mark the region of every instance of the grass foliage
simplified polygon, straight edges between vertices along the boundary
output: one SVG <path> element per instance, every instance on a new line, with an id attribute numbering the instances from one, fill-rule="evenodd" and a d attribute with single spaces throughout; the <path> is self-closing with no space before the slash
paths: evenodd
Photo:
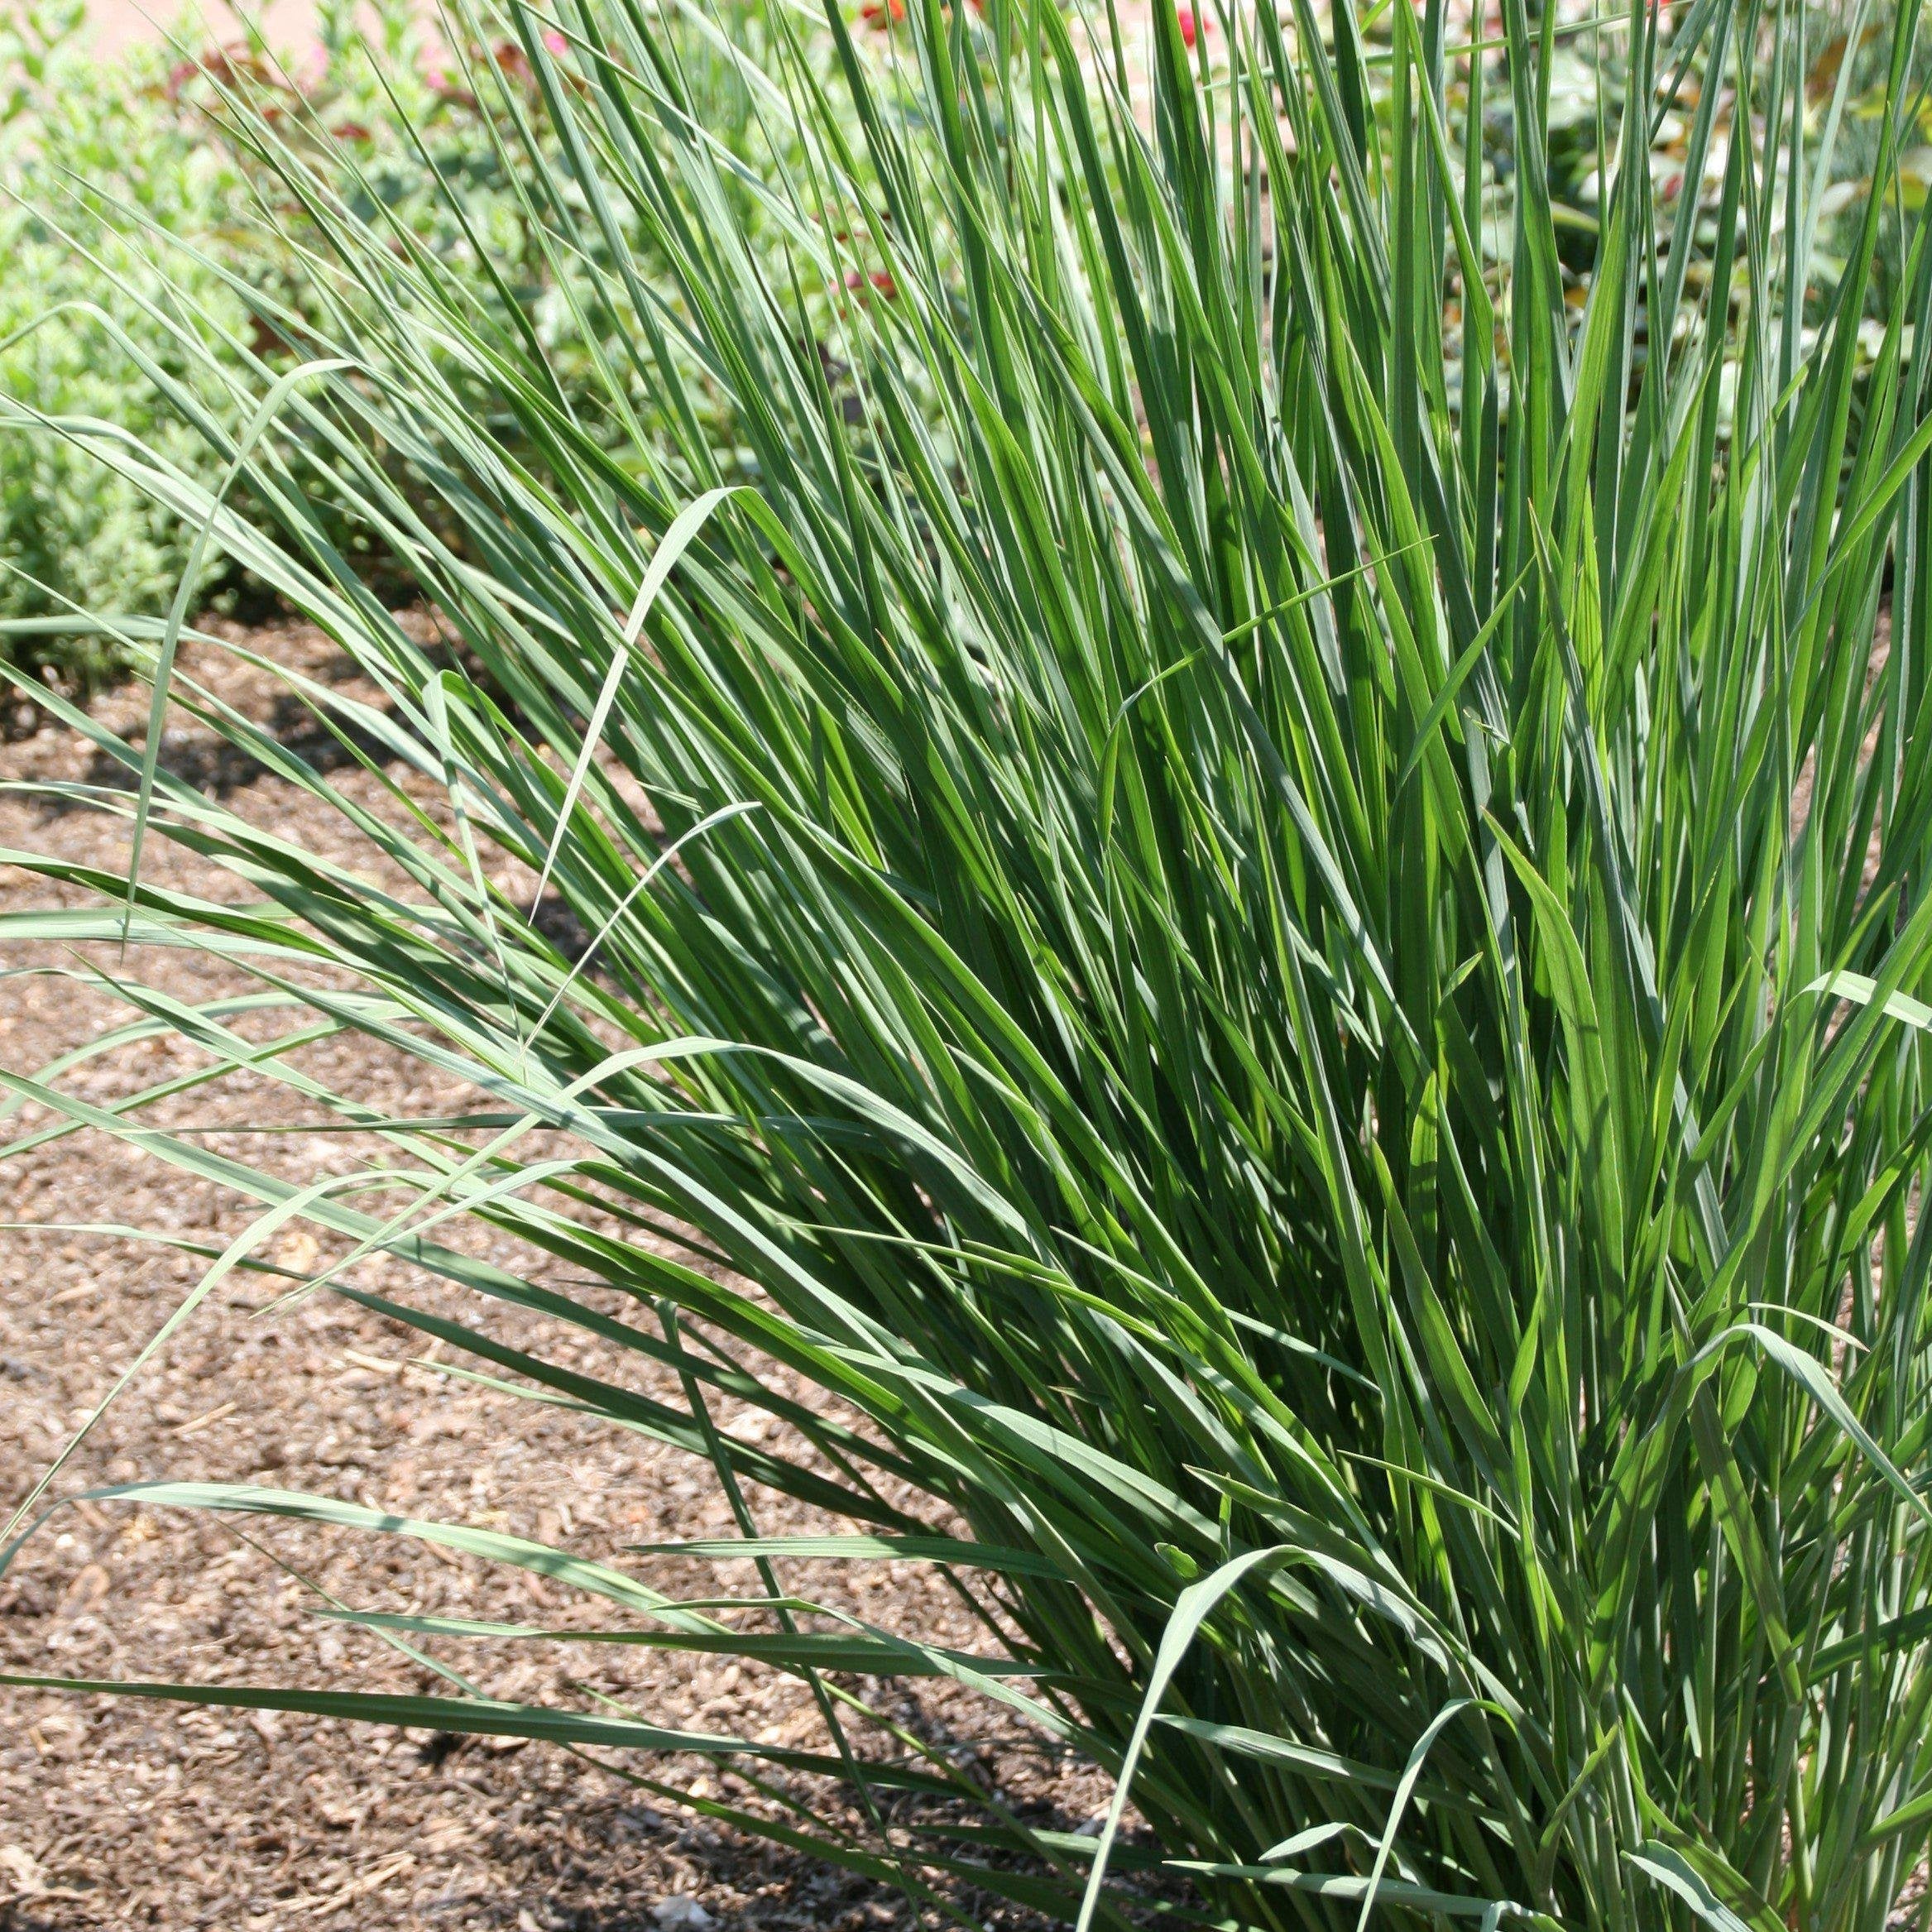
<path id="1" fill-rule="evenodd" d="M 1554 14 L 1505 0 L 1503 42 L 1469 60 L 1441 10 L 1230 14 L 1193 45 L 1157 9 L 1144 74 L 1119 61 L 1110 17 L 923 0 L 864 46 L 837 13 L 659 14 L 632 0 L 511 9 L 535 103 L 494 120 L 587 381 L 568 391 L 522 307 L 482 300 L 409 228 L 343 200 L 268 118 L 247 127 L 325 237 L 300 366 L 246 383 L 247 434 L 207 432 L 282 535 L 271 544 L 186 474 L 108 452 L 343 643 L 387 707 L 302 686 L 319 717 L 447 792 L 446 812 L 353 817 L 405 890 L 301 851 L 74 713 L 128 781 L 88 801 L 228 866 L 250 903 L 204 902 L 25 853 L 11 861 L 95 892 L 95 910 L 6 913 L 7 941 L 135 941 L 110 983 L 127 1006 L 367 1135 L 367 1170 L 301 1190 L 24 1071 L 13 1095 L 252 1197 L 260 1212 L 196 1297 L 300 1218 L 338 1243 L 324 1281 L 474 1356 L 500 1381 L 709 1459 L 747 1538 L 771 1489 L 842 1517 L 855 1558 L 894 1546 L 951 1564 L 988 1628 L 972 1658 L 811 1612 L 681 1607 L 635 1574 L 466 1527 L 405 1524 L 327 1498 L 164 1484 L 144 1499 L 430 1538 L 601 1597 L 605 1623 L 803 1675 L 834 1719 L 816 1751 L 664 1733 L 635 1715 L 263 1690 L 262 1704 L 729 1759 L 769 1796 L 704 1805 L 921 1891 L 963 1878 L 1067 1919 L 1128 1911 L 1114 1838 L 1033 1832 L 918 1738 L 868 1726 L 856 1676 L 951 1676 L 1110 1768 L 1208 1917 L 1270 1928 L 1406 1922 L 1881 1932 L 1932 1836 L 1927 1025 L 1932 801 L 1926 202 L 1901 194 L 1917 10 L 1886 18 L 1874 177 L 1839 276 L 1804 301 L 1853 63 L 1819 99 L 1799 15 L 1726 0 L 1618 22 L 1608 191 L 1581 314 L 1560 260 L 1543 133 Z M 474 1091 L 473 1132 L 376 1115 L 300 1071 L 293 1049 L 333 1030 L 376 1037 Z M 248 967 L 286 1010 L 279 1051 L 140 985 L 146 946 L 203 946 Z M 491 1339 L 492 1303 L 527 1307 L 682 1375 L 681 1408 Z M 413 643 L 363 587 L 315 505 L 347 507 L 440 608 L 475 675 Z M 331 784 L 172 674 L 180 605 L 132 637 L 157 687 L 324 798 Z M 487 1221 L 626 1299 L 533 1284 L 438 1244 L 450 1215 Z M 384 1248 L 475 1291 L 463 1324 L 353 1287 L 353 1261 Z M 1652 190 L 1650 123 L 1674 110 L 1719 194 L 1715 224 Z M 495 877 L 506 857 L 542 875 L 595 945 L 567 958 Z M 680 47 L 736 62 L 742 143 L 695 108 Z M 1493 261 L 1479 140 L 1505 91 L 1511 191 Z M 851 1833 L 798 1795 L 818 1774 L 855 1786 L 866 1823 Z M 786 1425 L 763 1447 L 713 1426 L 725 1394 Z M 398 1642 L 487 1635 L 391 1618 Z M 759 1543 L 772 1597 L 799 1548 Z M 799 1402 L 764 1385 L 764 1363 L 822 1392 Z"/>

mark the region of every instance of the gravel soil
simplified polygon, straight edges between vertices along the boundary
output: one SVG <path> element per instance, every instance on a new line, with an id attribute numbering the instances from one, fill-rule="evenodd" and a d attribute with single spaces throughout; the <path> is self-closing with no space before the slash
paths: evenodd
<path id="1" fill-rule="evenodd" d="M 539 1743 L 520 1748 L 309 1718 L 0 1688 L 0 1932 L 114 1925 L 249 1929 L 517 1928 L 705 1932 L 706 1927 L 910 1927 L 916 1915 L 900 1895 L 736 1834 L 674 1795 L 732 1801 L 745 1788 L 695 1758 L 629 1766 L 673 1787 L 652 1791 Z M 260 1275 L 228 1277 L 106 1413 L 50 1493 L 152 1478 L 242 1479 L 516 1532 L 628 1567 L 675 1594 L 758 1590 L 751 1565 L 639 1558 L 626 1544 L 735 1532 L 709 1469 L 659 1445 L 418 1367 L 421 1337 L 324 1293 L 279 1310 Z M 318 1617 L 326 1594 L 361 1608 L 563 1626 L 600 1620 L 554 1587 L 415 1541 L 109 1503 L 63 1506 L 0 1578 L 0 1670 L 87 1679 L 175 1680 L 426 1692 L 437 1680 L 370 1632 Z M 0 1165 L 0 1493 L 22 1498 L 202 1274 L 201 1256 L 73 1226 L 107 1222 L 219 1247 L 249 1223 L 247 1204 L 104 1134 L 54 1136 Z M 441 1649 L 487 1694 L 592 1708 L 598 1691 L 652 1721 L 826 1747 L 810 1695 L 793 1680 L 715 1660 L 595 1646 L 488 1644 Z M 125 819 L 22 789 L 50 781 L 115 785 L 116 775 L 74 733 L 47 726 L 0 748 L 0 847 L 124 865 Z M 306 1179 L 360 1164 L 366 1149 L 293 1129 L 311 1116 L 287 1086 L 254 1075 L 175 1094 L 151 1114 L 234 1156 Z M 10 947 L 0 966 L 0 1066 L 31 1072 L 87 1041 L 126 1012 L 74 976 L 76 956 L 54 946 Z M 1077 1825 L 1105 1802 L 1095 1774 L 1019 1755 L 963 1699 L 884 1694 L 902 1719 L 986 1769 L 1040 1821 Z M 234 757 L 185 718 L 163 738 L 168 764 L 287 837 L 367 868 L 368 851 L 333 809 Z M 796 1565 L 784 1585 L 950 1644 L 984 1645 L 937 1579 L 915 1565 Z M 384 778 L 337 752 L 268 673 L 206 645 L 185 652 L 187 671 L 335 769 L 338 787 L 378 814 L 401 809 Z M 461 1101 L 407 1061 L 361 1040 L 339 1038 L 307 1049 L 297 1064 L 390 1113 L 437 1114 Z M 99 1105 L 180 1076 L 201 1062 L 180 1042 L 155 1038 L 76 1066 L 61 1081 Z M 187 951 L 140 951 L 121 970 L 186 1000 L 247 990 L 234 968 Z M 247 638 L 264 654 L 342 682 L 348 669 L 319 633 L 290 624 Z M 496 1309 L 487 1325 L 506 1340 L 611 1373 L 582 1339 Z M 190 853 L 151 841 L 144 877 L 232 898 L 239 887 Z M 443 1287 L 396 1263 L 357 1275 L 389 1296 L 478 1314 Z M 539 1279 L 544 1265 L 487 1230 L 445 1236 Z M 0 902 L 12 908 L 58 900 L 38 876 L 0 863 Z M 755 1488 L 748 1493 L 763 1533 L 812 1527 L 805 1512 Z M 324 1252 L 300 1229 L 282 1232 L 273 1258 L 306 1273 Z M 145 691 L 108 697 L 96 715 L 137 736 Z M 55 1117 L 31 1106 L 0 1119 L 0 1144 L 50 1127 Z M 617 1373 L 674 1400 L 629 1360 Z"/>

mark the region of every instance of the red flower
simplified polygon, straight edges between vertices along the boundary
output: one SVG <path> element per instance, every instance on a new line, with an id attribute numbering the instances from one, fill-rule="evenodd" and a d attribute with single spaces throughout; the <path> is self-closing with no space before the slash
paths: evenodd
<path id="1" fill-rule="evenodd" d="M 232 47 L 209 46 L 199 59 L 181 60 L 170 69 L 166 83 L 167 97 L 175 100 L 196 78 L 204 76 L 218 87 L 270 90 L 286 95 L 297 92 L 274 67 L 239 46 Z"/>
<path id="2" fill-rule="evenodd" d="M 906 18 L 904 0 L 866 0 L 861 11 L 861 20 L 868 26 L 883 31 Z"/>
<path id="3" fill-rule="evenodd" d="M 1210 34 L 1215 31 L 1212 18 L 1204 14 L 1197 16 L 1192 6 L 1184 4 L 1177 7 L 1176 17 L 1181 35 L 1186 46 L 1191 50 L 1196 45 L 1197 38 L 1201 34 Z"/>
<path id="4" fill-rule="evenodd" d="M 886 271 L 876 271 L 865 275 L 856 268 L 846 271 L 843 285 L 847 290 L 863 297 L 868 289 L 875 290 L 889 300 L 895 300 L 898 291 L 894 278 Z"/>

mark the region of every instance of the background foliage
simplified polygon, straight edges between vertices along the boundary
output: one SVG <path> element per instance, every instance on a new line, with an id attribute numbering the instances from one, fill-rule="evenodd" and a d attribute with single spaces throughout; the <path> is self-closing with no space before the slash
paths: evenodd
<path id="1" fill-rule="evenodd" d="M 87 57 L 78 37 L 81 7 L 55 4 L 9 9 L 0 35 L 0 391 L 47 418 L 111 421 L 161 458 L 211 481 L 214 461 L 204 438 L 170 407 L 140 365 L 144 354 L 183 378 L 193 361 L 144 308 L 160 302 L 213 346 L 248 329 L 247 309 L 211 272 L 198 272 L 185 256 L 159 271 L 135 223 L 151 223 L 193 246 L 240 253 L 242 183 L 232 161 L 186 124 L 165 97 L 166 60 L 150 50 L 107 67 Z M 186 560 L 186 544 L 174 515 L 61 435 L 0 434 L 0 617 L 53 616 L 72 604 L 151 615 L 166 607 Z M 25 654 L 84 687 L 108 667 L 98 643 L 57 636 L 32 640 Z"/>

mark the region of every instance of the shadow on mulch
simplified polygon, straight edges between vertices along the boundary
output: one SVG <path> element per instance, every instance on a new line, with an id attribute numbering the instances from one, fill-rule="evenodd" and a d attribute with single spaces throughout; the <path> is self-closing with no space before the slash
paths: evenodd
<path id="1" fill-rule="evenodd" d="M 336 719 L 331 729 L 293 693 L 283 693 L 275 698 L 261 726 L 282 749 L 324 777 L 356 766 L 386 767 L 399 761 L 395 753 L 377 736 Z M 165 732 L 159 765 L 209 798 L 226 798 L 274 774 L 268 765 L 239 746 L 196 728 Z M 118 761 L 97 752 L 89 762 L 84 782 L 103 789 L 135 789 L 137 777 Z M 354 673 L 345 658 L 342 682 Z M 55 802 L 54 810 L 67 808 L 65 802 Z"/>

